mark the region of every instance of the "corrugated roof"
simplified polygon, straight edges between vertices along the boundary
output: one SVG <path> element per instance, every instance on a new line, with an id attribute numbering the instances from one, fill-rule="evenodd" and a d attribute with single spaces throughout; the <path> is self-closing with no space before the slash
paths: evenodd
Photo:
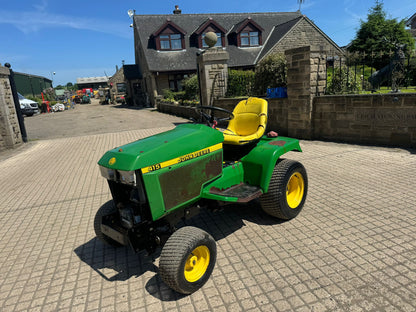
<path id="1" fill-rule="evenodd" d="M 93 77 L 77 78 L 76 84 L 94 83 L 107 83 L 109 78 L 107 76 L 104 76 L 100 77 Z"/>

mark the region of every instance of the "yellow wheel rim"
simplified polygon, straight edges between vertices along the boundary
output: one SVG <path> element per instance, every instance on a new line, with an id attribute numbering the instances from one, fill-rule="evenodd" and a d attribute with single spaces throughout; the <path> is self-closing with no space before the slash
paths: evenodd
<path id="1" fill-rule="evenodd" d="M 200 246 L 195 248 L 188 257 L 185 264 L 184 273 L 185 279 L 189 282 L 195 282 L 199 280 L 205 273 L 208 267 L 210 260 L 210 252 L 207 246 Z"/>
<path id="2" fill-rule="evenodd" d="M 305 185 L 304 184 L 304 180 L 302 174 L 298 172 L 294 172 L 296 173 L 293 173 L 288 182 L 286 190 L 286 196 L 289 207 L 293 209 L 298 207 L 300 204 L 303 198 Z"/>

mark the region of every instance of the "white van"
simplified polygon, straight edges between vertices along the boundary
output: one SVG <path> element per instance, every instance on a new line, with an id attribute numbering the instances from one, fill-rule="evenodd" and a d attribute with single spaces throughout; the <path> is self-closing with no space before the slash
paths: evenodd
<path id="1" fill-rule="evenodd" d="M 39 113 L 39 110 L 38 103 L 29 99 L 25 98 L 24 96 L 19 93 L 18 92 L 18 96 L 22 113 L 24 115 L 28 116 L 32 116 Z"/>

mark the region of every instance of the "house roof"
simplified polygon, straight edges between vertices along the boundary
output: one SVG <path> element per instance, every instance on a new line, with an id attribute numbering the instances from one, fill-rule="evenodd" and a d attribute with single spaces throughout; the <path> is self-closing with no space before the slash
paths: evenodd
<path id="1" fill-rule="evenodd" d="M 288 31 L 298 23 L 302 18 L 302 16 L 300 16 L 287 22 L 279 25 L 276 25 L 271 32 L 269 37 L 265 43 L 263 48 L 259 55 L 259 59 L 263 58 L 273 47 L 273 46 L 281 40 Z"/>
<path id="2" fill-rule="evenodd" d="M 209 18 L 201 25 L 196 29 L 194 33 L 198 35 L 199 35 L 210 25 L 212 25 L 219 29 L 221 32 L 226 33 L 227 31 L 220 25 L 214 20 L 211 18 Z"/>
<path id="3" fill-rule="evenodd" d="M 264 30 L 262 34 L 262 38 L 267 38 L 275 26 L 283 24 L 300 17 L 300 12 L 272 12 L 268 13 L 230 13 L 200 14 L 181 14 L 159 15 L 135 15 L 134 20 L 137 34 L 143 48 L 145 57 L 150 71 L 183 71 L 196 69 L 196 53 L 201 50 L 196 47 L 191 47 L 189 37 L 204 24 L 207 20 L 211 18 L 228 32 L 245 21 L 249 17 Z M 154 48 L 152 48 L 151 35 L 161 28 L 168 19 L 176 25 L 186 32 L 185 41 L 185 45 L 186 49 L 178 51 L 158 51 Z M 240 48 L 234 45 L 227 45 L 226 50 L 230 53 L 230 58 L 228 64 L 230 67 L 241 66 L 252 66 L 263 47 Z"/>
<path id="4" fill-rule="evenodd" d="M 413 22 L 416 18 L 416 13 L 412 15 L 406 22 L 406 26 L 411 27 L 411 26 Z"/>
<path id="5" fill-rule="evenodd" d="M 246 47 L 242 48 L 235 45 L 226 43 L 225 49 L 230 55 L 228 66 L 233 67 L 243 67 L 252 66 L 271 49 L 300 19 L 305 18 L 299 11 L 295 12 L 242 13 L 189 14 L 151 15 L 134 15 L 135 37 L 140 40 L 140 44 L 143 48 L 144 55 L 149 70 L 154 72 L 177 71 L 192 71 L 196 69 L 196 53 L 202 50 L 192 44 L 190 38 L 210 19 L 227 31 L 226 36 L 231 35 L 249 21 L 262 30 L 262 37 L 263 45 L 255 47 Z M 185 34 L 185 49 L 176 51 L 159 51 L 155 48 L 152 34 L 155 34 L 168 21 L 175 23 Z"/>

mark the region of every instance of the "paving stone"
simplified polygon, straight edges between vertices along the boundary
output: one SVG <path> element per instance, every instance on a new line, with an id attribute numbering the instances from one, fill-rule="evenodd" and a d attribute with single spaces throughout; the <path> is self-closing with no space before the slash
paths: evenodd
<path id="1" fill-rule="evenodd" d="M 102 245 L 95 237 L 92 224 L 96 210 L 111 198 L 106 181 L 101 177 L 96 163 L 105 150 L 169 129 L 169 127 L 38 141 L 0 161 L 0 263 L 0 311 L 198 311 L 333 311 L 416 311 L 416 186 L 416 153 L 402 149 L 373 147 L 310 141 L 301 141 L 303 153 L 289 153 L 286 157 L 301 161 L 307 169 L 309 180 L 309 194 L 304 209 L 297 218 L 287 222 L 281 222 L 267 216 L 257 203 L 230 207 L 215 213 L 205 211 L 190 221 L 211 233 L 218 243 L 218 259 L 212 277 L 202 289 L 189 296 L 178 295 L 163 284 L 151 259 L 142 253 L 135 254 L 127 248 L 114 249 Z"/>

